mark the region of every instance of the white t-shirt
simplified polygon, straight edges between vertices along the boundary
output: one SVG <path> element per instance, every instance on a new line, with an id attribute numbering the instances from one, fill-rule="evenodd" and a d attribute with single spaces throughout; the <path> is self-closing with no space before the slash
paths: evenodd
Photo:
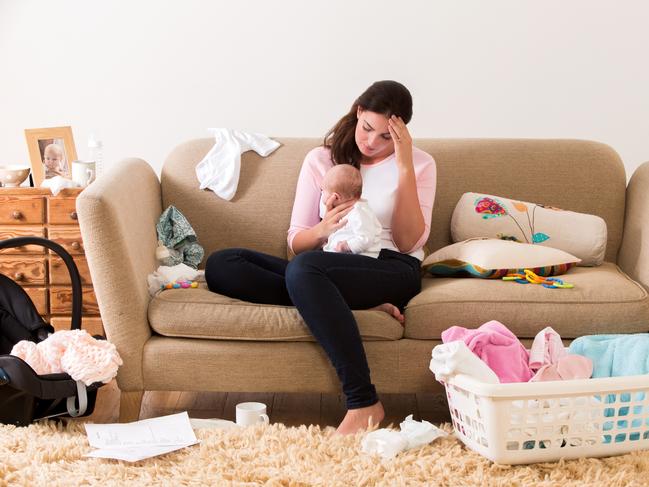
<path id="1" fill-rule="evenodd" d="M 347 222 L 345 225 L 330 235 L 323 249 L 326 251 L 335 252 L 337 244 L 341 242 L 346 241 L 352 253 L 377 258 L 381 249 L 381 238 L 382 228 L 381 224 L 368 205 L 367 201 L 360 199 L 354 205 L 352 209 L 345 218 Z M 321 196 L 320 207 L 320 217 L 323 218 L 326 212 L 326 207 Z"/>
<path id="2" fill-rule="evenodd" d="M 381 248 L 399 251 L 392 239 L 391 225 L 399 179 L 396 158 L 392 156 L 383 161 L 372 165 L 361 164 L 360 169 L 363 181 L 362 198 L 367 201 L 371 209 L 382 225 L 381 237 Z M 409 254 L 421 260 L 424 256 L 424 251 L 422 247 Z"/>

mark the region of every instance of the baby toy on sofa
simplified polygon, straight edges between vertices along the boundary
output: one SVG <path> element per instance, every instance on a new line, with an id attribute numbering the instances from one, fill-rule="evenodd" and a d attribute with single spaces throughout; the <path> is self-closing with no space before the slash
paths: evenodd
<path id="1" fill-rule="evenodd" d="M 198 282 L 184 279 L 177 279 L 179 280 L 172 281 L 166 284 L 161 285 L 161 289 L 169 289 L 190 288 L 198 288 Z"/>
<path id="2" fill-rule="evenodd" d="M 540 284 L 544 287 L 553 289 L 562 288 L 566 289 L 573 288 L 574 284 L 566 283 L 561 279 L 550 277 L 546 277 L 540 276 L 528 269 L 524 269 L 524 274 L 516 273 L 510 273 L 503 277 L 502 280 L 507 281 L 514 281 L 518 283 L 525 284 L 531 283 L 534 284 Z"/>

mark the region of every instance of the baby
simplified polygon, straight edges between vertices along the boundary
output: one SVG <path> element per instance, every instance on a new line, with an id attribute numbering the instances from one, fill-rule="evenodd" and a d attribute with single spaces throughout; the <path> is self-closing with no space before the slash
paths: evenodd
<path id="1" fill-rule="evenodd" d="M 67 165 L 66 165 L 62 148 L 53 142 L 45 147 L 43 155 L 43 161 L 46 171 L 45 178 L 49 178 L 60 175 L 64 177 L 68 177 Z"/>
<path id="2" fill-rule="evenodd" d="M 326 212 L 325 202 L 334 194 L 333 207 L 352 200 L 356 202 L 345 218 L 347 222 L 344 226 L 329 236 L 323 250 L 333 252 L 340 252 L 360 254 L 372 257 L 378 257 L 381 247 L 381 234 L 382 228 L 381 224 L 369 206 L 366 200 L 361 199 L 362 189 L 362 178 L 359 170 L 348 164 L 338 164 L 328 170 L 324 177 L 322 184 L 322 194 L 320 204 L 320 217 L 323 218 Z"/>

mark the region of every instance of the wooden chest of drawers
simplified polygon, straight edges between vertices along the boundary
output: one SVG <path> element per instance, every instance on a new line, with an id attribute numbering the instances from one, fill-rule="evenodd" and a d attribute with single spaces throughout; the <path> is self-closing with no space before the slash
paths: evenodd
<path id="1" fill-rule="evenodd" d="M 64 189 L 57 196 L 53 196 L 49 190 L 38 188 L 0 188 L 0 240 L 21 236 L 39 236 L 55 241 L 61 245 L 72 255 L 79 270 L 83 286 L 83 312 L 82 327 L 92 334 L 104 334 L 98 307 L 86 261 L 76 213 L 76 198 L 82 189 Z M 0 273 L 10 277 L 24 288 L 45 320 L 51 323 L 56 330 L 69 329 L 72 297 L 69 275 L 63 262 L 58 256 L 47 249 L 36 246 L 27 246 L 19 248 L 0 250 Z"/>

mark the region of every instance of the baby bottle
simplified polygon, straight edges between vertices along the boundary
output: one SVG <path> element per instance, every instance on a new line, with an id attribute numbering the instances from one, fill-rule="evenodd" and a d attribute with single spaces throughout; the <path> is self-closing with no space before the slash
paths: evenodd
<path id="1" fill-rule="evenodd" d="M 94 134 L 91 134 L 88 139 L 88 159 L 95 162 L 95 167 L 97 176 L 103 172 L 103 145 L 101 141 L 95 138 Z"/>

